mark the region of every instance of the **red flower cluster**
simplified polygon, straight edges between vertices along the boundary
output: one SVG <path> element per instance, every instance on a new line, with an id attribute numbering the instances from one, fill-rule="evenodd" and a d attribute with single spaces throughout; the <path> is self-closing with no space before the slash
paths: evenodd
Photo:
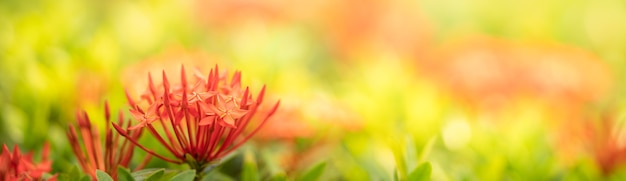
<path id="1" fill-rule="evenodd" d="M 79 141 L 78 133 L 73 125 L 70 125 L 67 134 L 67 136 L 72 146 L 72 150 L 77 158 L 82 169 L 94 179 L 96 179 L 96 170 L 101 170 L 109 174 L 114 178 L 117 178 L 117 169 L 118 165 L 127 168 L 132 157 L 135 145 L 128 143 L 127 139 L 120 140 L 120 136 L 113 133 L 110 127 L 110 113 L 108 103 L 105 103 L 106 133 L 106 139 L 103 151 L 99 131 L 91 123 L 87 113 L 83 112 L 76 115 L 78 124 L 78 128 L 82 139 Z M 141 130 L 131 131 L 128 133 L 130 138 L 137 139 L 141 136 Z M 117 124 L 124 125 L 124 117 L 122 112 L 120 111 Z M 148 156 L 138 168 L 139 169 L 145 165 L 151 156 Z M 126 127 L 130 126 L 130 121 L 128 121 Z"/>
<path id="2" fill-rule="evenodd" d="M 48 158 L 49 152 L 49 146 L 45 144 L 42 153 L 41 163 L 37 164 L 33 162 L 33 152 L 22 155 L 17 145 L 14 147 L 13 154 L 5 144 L 3 144 L 3 149 L 0 155 L 0 180 L 8 181 L 27 180 L 42 180 L 43 174 L 47 172 L 51 171 L 51 162 Z M 50 180 L 56 180 L 56 176 L 52 176 L 54 177 L 47 179 Z"/>
<path id="3" fill-rule="evenodd" d="M 206 78 L 196 75 L 194 84 L 189 84 L 186 76 L 184 67 L 181 68 L 181 79 L 180 84 L 171 85 L 164 70 L 162 74 L 162 85 L 155 86 L 149 73 L 149 80 L 148 89 L 141 97 L 141 101 L 145 101 L 147 107 L 142 108 L 127 94 L 128 101 L 134 107 L 130 111 L 139 124 L 124 129 L 116 124 L 112 124 L 118 132 L 133 143 L 147 152 L 166 161 L 179 164 L 186 163 L 199 172 L 211 163 L 216 161 L 239 147 L 258 131 L 275 112 L 278 107 L 278 101 L 259 123 L 250 129 L 246 129 L 263 101 L 265 86 L 254 100 L 248 87 L 242 90 L 241 81 L 241 72 L 235 72 L 230 81 L 227 80 L 227 73 L 220 73 L 217 65 Z M 138 139 L 130 135 L 131 131 L 146 129 L 176 158 L 169 158 L 157 153 L 138 143 Z"/>

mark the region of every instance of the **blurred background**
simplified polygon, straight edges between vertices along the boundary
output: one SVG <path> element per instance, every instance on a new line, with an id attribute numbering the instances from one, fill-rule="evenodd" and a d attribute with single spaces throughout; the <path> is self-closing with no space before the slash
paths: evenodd
<path id="1" fill-rule="evenodd" d="M 113 110 L 128 110 L 124 95 L 124 89 L 136 97 L 146 89 L 148 72 L 176 72 L 182 64 L 205 73 L 217 63 L 223 69 L 243 71 L 243 82 L 258 91 L 264 83 L 268 86 L 267 99 L 282 101 L 278 114 L 252 140 L 214 173 L 237 180 L 242 161 L 256 164 L 261 180 L 279 177 L 296 179 L 316 165 L 325 164 L 321 180 L 404 180 L 419 165 L 427 162 L 432 164 L 432 180 L 626 180 L 626 135 L 624 121 L 626 108 L 626 30 L 626 2 L 619 0 L 498 1 L 494 0 L 360 0 L 289 1 L 285 0 L 85 0 L 0 0 L 0 142 L 19 145 L 26 150 L 40 150 L 44 141 L 52 144 L 53 172 L 67 172 L 76 162 L 64 134 L 67 126 L 75 122 L 74 111 L 85 109 L 100 128 L 104 130 L 103 103 L 108 99 Z M 175 167 L 153 158 L 148 167 Z M 148 144 L 158 144 L 153 140 L 143 140 Z M 242 156 L 252 154 L 254 159 Z"/>

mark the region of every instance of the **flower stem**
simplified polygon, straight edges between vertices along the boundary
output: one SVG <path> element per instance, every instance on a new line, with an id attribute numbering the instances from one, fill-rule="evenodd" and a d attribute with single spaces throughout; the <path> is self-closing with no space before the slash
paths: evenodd
<path id="1" fill-rule="evenodd" d="M 198 166 L 200 167 L 194 168 L 196 170 L 195 174 L 196 173 L 194 180 L 195 181 L 199 181 L 203 180 L 204 174 L 204 169 L 205 169 L 207 164 L 202 165 Z"/>
<path id="2" fill-rule="evenodd" d="M 186 159 L 186 163 L 190 166 L 190 168 L 195 170 L 195 176 L 194 181 L 201 181 L 205 175 L 205 170 L 210 164 L 207 162 L 200 162 L 195 159 L 190 155 L 189 154 L 185 154 Z"/>

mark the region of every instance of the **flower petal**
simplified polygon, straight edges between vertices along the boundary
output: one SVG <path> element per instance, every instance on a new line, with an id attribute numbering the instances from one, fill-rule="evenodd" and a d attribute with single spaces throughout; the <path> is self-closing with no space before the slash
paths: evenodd
<path id="1" fill-rule="evenodd" d="M 126 128 L 129 130 L 134 130 L 145 127 L 146 126 L 145 122 L 140 122 L 142 123 L 137 123 L 139 124 Z"/>
<path id="2" fill-rule="evenodd" d="M 203 85 L 203 81 L 197 81 L 196 84 L 193 84 L 195 85 L 191 88 L 192 92 L 200 92 L 204 90 L 201 88 L 205 87 Z"/>
<path id="3" fill-rule="evenodd" d="M 130 112 L 133 117 L 135 120 L 139 120 L 142 121 L 144 116 L 144 114 L 134 109 L 131 109 Z"/>
<path id="4" fill-rule="evenodd" d="M 197 106 L 190 106 L 188 109 L 189 113 L 194 116 L 199 117 L 200 117 L 201 113 L 202 112 L 195 107 Z"/>
<path id="5" fill-rule="evenodd" d="M 152 116 L 150 117 L 146 120 L 146 124 L 150 124 L 155 121 L 159 119 L 160 118 L 156 116 Z"/>
<path id="6" fill-rule="evenodd" d="M 248 111 L 247 110 L 239 109 L 235 109 L 237 110 L 232 110 L 229 112 L 230 116 L 232 116 L 233 119 L 238 119 L 244 116 Z"/>
<path id="7" fill-rule="evenodd" d="M 216 107 L 216 106 L 212 104 L 209 104 L 205 107 L 208 108 L 208 111 L 206 112 L 210 113 L 214 113 L 219 115 L 223 113 L 225 111 L 222 111 Z"/>
<path id="8" fill-rule="evenodd" d="M 156 115 L 156 113 L 159 106 L 160 108 L 160 102 L 159 104 L 156 100 L 152 105 L 151 104 L 149 108 L 146 113 L 147 114 L 152 115 Z"/>
<path id="9" fill-rule="evenodd" d="M 203 101 L 216 95 L 217 93 L 213 91 L 209 91 L 211 92 L 202 92 L 198 93 L 198 94 L 202 100 Z"/>
<path id="10" fill-rule="evenodd" d="M 215 116 L 207 116 L 203 118 L 202 118 L 198 124 L 201 126 L 209 125 L 213 124 L 213 123 Z"/>
<path id="11" fill-rule="evenodd" d="M 183 109 L 179 109 L 175 112 L 174 117 L 174 123 L 177 125 L 179 125 L 181 121 L 184 117 L 185 116 L 184 113 Z"/>
<path id="12" fill-rule="evenodd" d="M 224 116 L 224 118 L 222 120 L 223 125 L 233 128 L 236 128 L 235 124 L 234 126 L 235 120 L 230 116 Z"/>

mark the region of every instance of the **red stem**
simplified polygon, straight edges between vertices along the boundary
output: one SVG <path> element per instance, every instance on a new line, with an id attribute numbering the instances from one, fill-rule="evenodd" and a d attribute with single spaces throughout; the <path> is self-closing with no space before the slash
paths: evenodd
<path id="1" fill-rule="evenodd" d="M 165 161 L 177 164 L 180 164 L 184 162 L 170 159 L 158 154 L 151 150 L 138 143 L 137 141 L 127 135 L 123 129 L 116 124 L 113 124 L 113 126 L 118 132 L 119 133 L 126 138 L 135 145 L 147 152 Z"/>

